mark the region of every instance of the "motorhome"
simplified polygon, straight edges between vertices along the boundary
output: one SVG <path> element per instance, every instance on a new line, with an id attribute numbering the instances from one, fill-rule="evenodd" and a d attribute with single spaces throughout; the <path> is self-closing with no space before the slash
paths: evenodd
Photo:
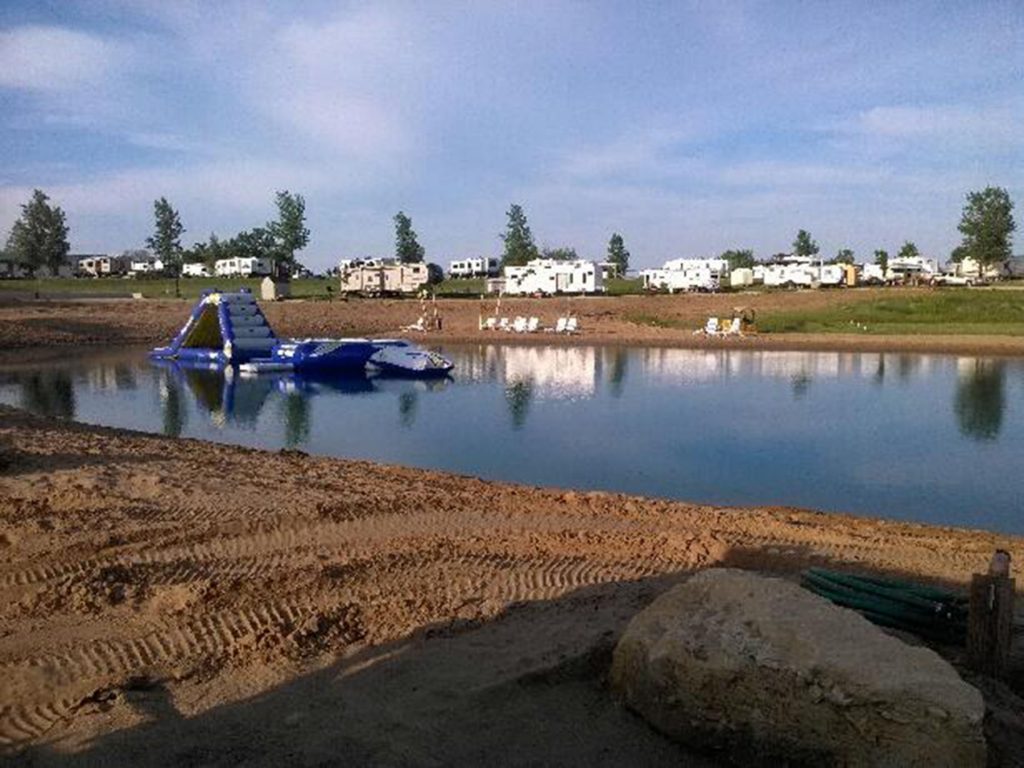
<path id="1" fill-rule="evenodd" d="M 679 291 L 702 291 L 711 292 L 720 290 L 723 285 L 729 286 L 730 271 L 728 261 L 721 259 L 677 259 L 666 262 L 661 269 L 642 270 L 641 275 L 646 290 L 667 290 L 670 294 Z"/>
<path id="2" fill-rule="evenodd" d="M 496 257 L 478 257 L 451 261 L 448 272 L 449 277 L 456 278 L 489 277 L 497 277 L 500 273 L 500 260 Z"/>
<path id="3" fill-rule="evenodd" d="M 244 257 L 215 260 L 214 269 L 216 277 L 243 277 L 264 276 L 272 274 L 272 267 L 271 260 L 267 258 Z"/>
<path id="4" fill-rule="evenodd" d="M 365 295 L 369 296 L 415 294 L 424 288 L 429 282 L 429 267 L 423 263 L 404 263 L 392 260 L 371 259 L 344 260 L 339 266 L 340 284 L 340 292 Z"/>
<path id="5" fill-rule="evenodd" d="M 211 277 L 210 272 L 205 263 L 199 262 L 187 263 L 182 266 L 182 275 L 186 277 Z"/>
<path id="6" fill-rule="evenodd" d="M 133 275 L 162 272 L 164 268 L 163 262 L 159 257 L 151 256 L 132 258 L 129 264 L 129 273 Z"/>
<path id="7" fill-rule="evenodd" d="M 94 277 L 114 276 L 127 274 L 131 262 L 123 256 L 116 256 L 96 254 L 78 256 L 75 263 L 77 272 L 82 275 Z"/>
<path id="8" fill-rule="evenodd" d="M 765 265 L 762 271 L 762 279 L 765 287 L 812 287 L 820 282 L 819 264 L 810 256 L 787 255 L 775 263 Z"/>
<path id="9" fill-rule="evenodd" d="M 505 286 L 505 293 L 511 295 L 529 295 L 582 294 L 604 292 L 603 280 L 600 268 L 592 261 L 574 260 L 535 259 L 522 266 L 508 266 L 504 268 Z"/>

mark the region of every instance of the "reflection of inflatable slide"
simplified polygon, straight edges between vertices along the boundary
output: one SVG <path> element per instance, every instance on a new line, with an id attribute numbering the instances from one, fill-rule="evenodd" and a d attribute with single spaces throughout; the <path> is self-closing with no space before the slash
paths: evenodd
<path id="1" fill-rule="evenodd" d="M 158 359 L 170 359 L 217 366 L 238 364 L 244 373 L 260 373 L 288 371 L 364 371 L 367 367 L 388 373 L 422 377 L 446 375 L 454 365 L 441 355 L 420 348 L 403 339 L 331 339 L 277 340 L 251 293 L 244 289 L 238 292 L 206 291 L 193 310 L 187 323 L 168 346 L 154 349 L 150 355 Z"/>

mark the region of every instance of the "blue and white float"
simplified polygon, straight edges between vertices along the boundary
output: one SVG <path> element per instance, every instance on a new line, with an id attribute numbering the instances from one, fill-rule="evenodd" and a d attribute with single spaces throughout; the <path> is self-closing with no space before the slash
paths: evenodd
<path id="1" fill-rule="evenodd" d="M 314 373 L 332 371 L 362 372 L 367 370 L 389 374 L 422 377 L 447 375 L 454 365 L 438 353 L 425 350 L 403 339 L 299 339 L 281 340 L 276 337 L 252 294 L 243 288 L 239 292 L 206 291 L 193 309 L 188 321 L 168 346 L 152 349 L 151 356 L 155 358 L 221 366 L 238 365 L 240 370 L 247 373 L 294 371 Z"/>

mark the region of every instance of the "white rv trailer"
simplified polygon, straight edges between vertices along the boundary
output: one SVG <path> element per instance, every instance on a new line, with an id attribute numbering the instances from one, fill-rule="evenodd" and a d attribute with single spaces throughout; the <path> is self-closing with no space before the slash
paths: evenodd
<path id="1" fill-rule="evenodd" d="M 151 273 L 162 272 L 164 268 L 163 262 L 159 257 L 153 256 L 148 256 L 140 258 L 135 258 L 131 260 L 129 268 L 129 273 L 133 275 Z"/>
<path id="2" fill-rule="evenodd" d="M 872 263 L 863 265 L 862 270 L 862 281 L 868 283 L 893 283 L 923 281 L 929 281 L 940 272 L 935 261 L 919 256 L 915 257 L 892 257 L 884 270 L 881 265 Z"/>
<path id="3" fill-rule="evenodd" d="M 210 272 L 208 267 L 203 262 L 196 262 L 194 263 L 187 263 L 182 266 L 182 275 L 186 277 L 210 277 Z"/>
<path id="4" fill-rule="evenodd" d="M 122 275 L 127 273 L 129 266 L 129 260 L 123 256 L 115 255 L 104 255 L 98 254 L 77 257 L 76 265 L 78 273 L 94 277 Z"/>
<path id="5" fill-rule="evenodd" d="M 541 294 L 545 295 L 564 294 L 595 293 L 604 291 L 601 269 L 593 261 L 579 260 L 569 260 L 535 259 L 522 266 L 508 266 L 504 268 L 505 286 L 505 293 L 511 295 L 524 295 Z"/>
<path id="6" fill-rule="evenodd" d="M 416 294 L 429 282 L 429 273 L 427 265 L 423 263 L 403 263 L 393 260 L 371 259 L 344 260 L 339 264 L 340 292 L 370 296 Z"/>
<path id="7" fill-rule="evenodd" d="M 776 263 L 765 265 L 763 271 L 763 282 L 766 287 L 812 287 L 820 281 L 819 266 L 812 257 L 791 255 L 785 257 Z"/>
<path id="8" fill-rule="evenodd" d="M 674 259 L 666 262 L 661 269 L 644 270 L 641 274 L 645 287 L 649 290 L 667 290 L 670 294 L 679 291 L 717 291 L 721 289 L 723 282 L 728 286 L 730 273 L 728 261 L 721 259 Z"/>
<path id="9" fill-rule="evenodd" d="M 270 275 L 272 271 L 271 259 L 266 258 L 233 258 L 216 260 L 214 265 L 216 277 L 249 277 Z"/>
<path id="10" fill-rule="evenodd" d="M 479 257 L 452 261 L 451 260 L 448 273 L 451 278 L 495 277 L 500 274 L 500 260 L 495 257 Z"/>

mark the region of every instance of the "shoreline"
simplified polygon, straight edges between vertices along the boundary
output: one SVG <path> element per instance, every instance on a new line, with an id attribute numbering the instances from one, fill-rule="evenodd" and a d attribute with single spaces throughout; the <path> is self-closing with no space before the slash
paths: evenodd
<path id="1" fill-rule="evenodd" d="M 465 705 L 474 711 L 483 705 L 504 722 L 488 663 L 519 670 L 504 682 L 555 674 L 566 664 L 589 664 L 596 648 L 608 648 L 633 613 L 687 574 L 706 567 L 740 567 L 788 577 L 813 564 L 963 587 L 999 547 L 1024 559 L 1024 537 L 782 507 L 724 507 L 621 494 L 511 484 L 429 470 L 262 450 L 45 419 L 0 406 L 0 590 L 6 599 L 0 603 L 0 699 L 18 704 L 0 714 L 0 740 L 9 749 L 39 748 L 54 756 L 147 735 L 145 702 L 155 695 L 172 702 L 173 717 L 202 731 L 197 740 L 216 738 L 204 725 L 214 712 L 233 711 L 287 690 L 326 669 L 348 668 L 366 656 L 390 658 L 388 647 L 412 649 L 397 680 L 428 692 L 452 680 L 488 694 Z M 640 737 L 627 720 L 597 730 L 596 744 Z M 612 707 L 605 694 L 571 685 L 576 706 Z M 477 653 L 482 668 L 466 670 L 462 658 Z M 352 738 L 380 738 L 372 723 Z M 319 682 L 310 693 L 314 708 L 326 685 Z M 272 729 L 286 713 L 274 709 Z M 291 745 L 286 728 L 280 748 Z"/>

